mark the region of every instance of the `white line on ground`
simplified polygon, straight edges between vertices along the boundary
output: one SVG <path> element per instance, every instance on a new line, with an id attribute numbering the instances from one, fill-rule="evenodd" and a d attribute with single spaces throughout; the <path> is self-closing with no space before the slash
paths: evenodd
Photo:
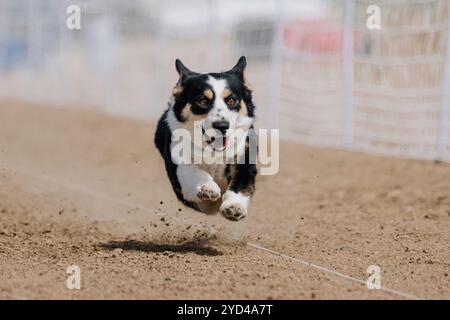
<path id="1" fill-rule="evenodd" d="M 22 168 L 16 168 L 6 167 L 2 165 L 2 168 L 12 172 L 20 173 L 20 174 L 28 176 L 35 179 L 41 180 L 86 194 L 92 197 L 98 198 L 113 202 L 120 205 L 134 209 L 138 208 L 144 211 L 151 211 L 143 205 L 125 200 L 115 198 L 109 195 L 89 188 L 84 186 L 75 184 L 43 174 L 29 171 Z M 348 280 L 361 284 L 366 286 L 366 281 L 352 277 L 337 271 L 311 263 L 264 247 L 258 244 L 247 242 L 247 246 L 274 255 L 279 256 L 302 265 Z M 384 287 L 374 290 L 381 290 L 391 294 L 399 296 L 407 299 L 420 300 L 421 298 L 411 294 L 396 290 Z M 174 218 L 178 219 L 180 218 L 176 217 Z"/>
<path id="2" fill-rule="evenodd" d="M 271 254 L 285 258 L 292 261 L 323 272 L 331 274 L 335 276 L 355 282 L 366 286 L 366 281 L 352 277 L 337 271 L 311 263 L 270 249 L 264 247 L 260 245 L 249 242 L 247 242 L 247 245 L 256 249 L 267 252 Z M 380 289 L 372 289 L 375 290 L 381 290 L 404 298 L 416 300 L 420 300 L 422 299 L 411 294 L 396 290 L 388 288 L 382 286 Z"/>

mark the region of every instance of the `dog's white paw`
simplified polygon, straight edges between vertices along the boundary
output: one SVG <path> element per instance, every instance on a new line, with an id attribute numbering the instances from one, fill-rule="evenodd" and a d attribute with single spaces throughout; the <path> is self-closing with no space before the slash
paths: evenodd
<path id="1" fill-rule="evenodd" d="M 220 188 L 215 182 L 211 181 L 197 188 L 197 197 L 202 200 L 216 201 L 217 200 L 221 197 L 221 192 Z"/>
<path id="2" fill-rule="evenodd" d="M 246 217 L 247 215 L 247 210 L 245 206 L 239 203 L 225 203 L 221 206 L 220 211 L 221 215 L 227 219 L 233 221 L 238 221 Z"/>

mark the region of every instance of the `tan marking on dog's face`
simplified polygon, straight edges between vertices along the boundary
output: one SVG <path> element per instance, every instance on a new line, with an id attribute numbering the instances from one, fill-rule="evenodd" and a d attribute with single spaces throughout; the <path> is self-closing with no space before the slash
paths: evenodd
<path id="1" fill-rule="evenodd" d="M 184 107 L 181 114 L 182 114 L 182 117 L 188 121 L 185 122 L 185 126 L 190 126 L 192 121 L 199 121 L 203 119 L 207 116 L 207 114 L 203 115 L 201 115 L 193 114 L 191 109 L 192 105 L 189 103 L 187 103 Z"/>
<path id="2" fill-rule="evenodd" d="M 241 107 L 239 111 L 240 114 L 246 116 L 248 116 L 248 112 L 246 103 L 241 99 L 240 103 Z"/>
<path id="3" fill-rule="evenodd" d="M 182 93 L 183 89 L 183 87 L 179 84 L 178 84 L 173 88 L 172 93 L 173 94 L 171 95 L 176 96 Z"/>
<path id="4" fill-rule="evenodd" d="M 210 100 L 212 100 L 214 98 L 214 94 L 212 90 L 208 89 L 204 91 L 203 94 L 204 96 Z"/>
<path id="5" fill-rule="evenodd" d="M 222 94 L 224 99 L 228 98 L 232 93 L 231 92 L 228 88 L 225 88 L 223 92 L 223 94 Z"/>
<path id="6" fill-rule="evenodd" d="M 189 103 L 187 103 L 184 107 L 182 111 L 182 115 L 184 119 L 190 119 L 192 115 L 191 108 L 191 104 Z"/>

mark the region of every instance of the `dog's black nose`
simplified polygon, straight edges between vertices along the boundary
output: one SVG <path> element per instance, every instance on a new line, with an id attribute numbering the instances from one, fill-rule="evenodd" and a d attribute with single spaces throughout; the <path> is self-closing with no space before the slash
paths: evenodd
<path id="1" fill-rule="evenodd" d="M 213 128 L 219 130 L 223 135 L 229 128 L 229 122 L 227 121 L 215 121 L 217 122 L 213 122 L 212 125 Z"/>

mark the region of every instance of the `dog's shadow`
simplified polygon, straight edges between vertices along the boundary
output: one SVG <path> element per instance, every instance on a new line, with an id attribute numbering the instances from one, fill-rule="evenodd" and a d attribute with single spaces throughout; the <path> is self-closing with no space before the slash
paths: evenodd
<path id="1" fill-rule="evenodd" d="M 206 244 L 207 241 L 192 241 L 180 244 L 159 244 L 151 242 L 136 240 L 125 240 L 121 241 L 112 241 L 105 243 L 101 243 L 96 246 L 102 249 L 111 251 L 118 248 L 127 251 L 137 251 L 149 253 L 162 253 L 166 252 L 181 253 L 194 253 L 199 255 L 208 256 L 215 256 L 222 255 L 222 252 Z"/>

